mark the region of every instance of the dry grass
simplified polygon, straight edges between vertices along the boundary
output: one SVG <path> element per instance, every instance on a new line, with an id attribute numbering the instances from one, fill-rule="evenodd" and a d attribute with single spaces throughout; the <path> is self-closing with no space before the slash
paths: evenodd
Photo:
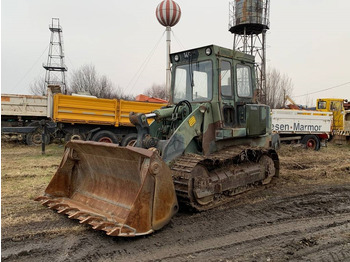
<path id="1" fill-rule="evenodd" d="M 55 172 L 61 160 L 64 149 L 62 145 L 51 144 L 47 147 L 45 156 L 41 154 L 41 147 L 30 147 L 22 145 L 10 144 L 2 144 L 1 151 L 1 215 L 2 219 L 1 221 L 2 227 L 32 221 L 39 221 L 43 219 L 42 216 L 38 217 L 35 212 L 41 208 L 38 203 L 34 202 L 34 198 L 38 196 L 44 192 L 45 188 Z"/>
<path id="2" fill-rule="evenodd" d="M 281 168 L 281 178 L 285 180 L 285 182 L 298 184 L 302 183 L 303 184 L 323 184 L 321 183 L 333 184 L 341 182 L 350 182 L 350 145 L 337 145 L 329 143 L 327 147 L 322 147 L 319 151 L 307 150 L 290 145 L 283 145 L 279 153 Z"/>

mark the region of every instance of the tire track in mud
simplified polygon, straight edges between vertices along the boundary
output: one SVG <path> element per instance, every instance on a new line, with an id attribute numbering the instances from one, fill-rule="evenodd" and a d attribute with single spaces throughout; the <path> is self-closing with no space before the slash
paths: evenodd
<path id="1" fill-rule="evenodd" d="M 261 226 L 233 234 L 229 234 L 196 242 L 182 247 L 175 247 L 170 250 L 168 248 L 158 249 L 156 254 L 152 254 L 140 257 L 138 256 L 130 256 L 125 259 L 132 261 L 135 260 L 147 261 L 154 260 L 161 260 L 163 261 L 175 259 L 183 259 L 185 260 L 192 257 L 198 259 L 211 257 L 216 250 L 223 250 L 227 251 L 236 249 L 234 247 L 247 243 L 252 243 L 257 242 L 260 244 L 268 239 L 270 241 L 277 238 L 279 242 L 284 238 L 289 237 L 292 235 L 296 235 L 301 232 L 310 231 L 314 231 L 321 227 L 328 226 L 330 222 L 333 223 L 341 223 L 350 224 L 350 214 L 346 214 L 335 218 L 331 217 L 324 217 L 316 218 L 311 221 L 308 218 L 280 223 L 276 225 Z"/>
<path id="2" fill-rule="evenodd" d="M 338 261 L 345 260 L 349 257 L 350 227 L 350 185 L 333 187 L 323 186 L 318 186 L 312 190 L 308 188 L 299 188 L 286 192 L 278 188 L 271 189 L 253 194 L 219 208 L 199 213 L 191 213 L 187 211 L 182 211 L 174 217 L 171 223 L 163 229 L 149 236 L 134 238 L 115 238 L 106 236 L 103 232 L 93 231 L 62 215 L 55 214 L 60 218 L 40 223 L 30 223 L 26 226 L 13 227 L 9 230 L 16 232 L 23 230 L 23 234 L 29 236 L 21 241 L 13 241 L 10 237 L 2 236 L 2 244 L 3 248 L 2 259 L 14 261 L 31 261 L 44 260 L 63 261 L 113 261 L 117 260 L 130 261 L 136 260 L 141 261 L 158 260 L 167 261 L 182 261 L 195 260 L 216 261 L 220 258 L 237 261 L 265 261 L 269 258 L 276 260 L 285 260 Z M 69 231 L 77 226 L 82 228 L 77 231 Z M 64 233 L 49 233 L 53 230 L 57 232 L 64 229 Z"/>

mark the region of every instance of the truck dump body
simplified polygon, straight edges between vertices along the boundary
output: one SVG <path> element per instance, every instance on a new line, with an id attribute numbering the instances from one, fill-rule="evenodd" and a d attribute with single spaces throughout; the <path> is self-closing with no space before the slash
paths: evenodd
<path id="1" fill-rule="evenodd" d="M 149 112 L 158 109 L 166 104 L 140 102 L 111 99 L 106 99 L 90 97 L 76 96 L 72 96 L 60 94 L 56 94 L 54 97 L 54 109 L 53 120 L 56 122 L 77 123 L 84 124 L 92 124 L 120 126 L 133 126 L 129 120 L 129 116 L 130 112 L 140 113 Z"/>
<path id="2" fill-rule="evenodd" d="M 1 94 L 1 116 L 26 116 L 47 117 L 47 97 L 45 96 L 23 95 L 11 94 Z"/>
<path id="3" fill-rule="evenodd" d="M 283 134 L 306 134 L 304 133 L 321 134 L 325 133 L 329 134 L 331 133 L 332 119 L 332 113 L 326 112 L 309 111 L 301 110 L 294 110 L 272 109 L 272 130 L 278 133 Z"/>

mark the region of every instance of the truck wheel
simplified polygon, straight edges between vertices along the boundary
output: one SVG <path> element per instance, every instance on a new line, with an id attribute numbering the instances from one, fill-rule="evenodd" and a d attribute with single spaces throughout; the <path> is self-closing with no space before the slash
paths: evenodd
<path id="1" fill-rule="evenodd" d="M 38 129 L 33 132 L 26 135 L 26 144 L 30 146 L 40 146 L 42 143 L 42 130 L 40 129 Z M 45 144 L 48 145 L 50 141 L 50 137 L 47 133 L 45 139 Z"/>
<path id="2" fill-rule="evenodd" d="M 98 132 L 92 137 L 92 140 L 97 142 L 112 143 L 118 144 L 118 140 L 114 133 L 113 133 L 110 131 L 104 130 L 102 130 Z"/>
<path id="3" fill-rule="evenodd" d="M 137 134 L 133 133 L 127 135 L 122 139 L 121 143 L 121 146 L 134 146 L 136 144 L 137 140 Z"/>
<path id="4" fill-rule="evenodd" d="M 65 142 L 68 142 L 72 140 L 81 140 L 85 141 L 86 138 L 84 134 L 79 134 L 81 133 L 76 134 L 66 133 L 65 138 L 64 137 Z"/>
<path id="5" fill-rule="evenodd" d="M 318 151 L 320 148 L 320 141 L 318 137 L 314 135 L 305 135 L 300 142 L 306 146 L 306 149 L 310 149 Z"/>

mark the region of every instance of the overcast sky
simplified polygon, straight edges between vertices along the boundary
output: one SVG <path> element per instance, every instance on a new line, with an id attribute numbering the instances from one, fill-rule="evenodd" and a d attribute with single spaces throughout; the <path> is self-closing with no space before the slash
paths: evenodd
<path id="1" fill-rule="evenodd" d="M 155 14 L 155 10 L 160 0 L 134 0 L 130 1 L 110 0 L 97 1 L 89 0 L 1 0 L 1 93 L 29 94 L 29 87 L 33 80 L 46 74 L 42 65 L 47 59 L 50 33 L 48 26 L 54 16 L 59 18 L 63 31 L 65 58 L 69 73 L 83 65 L 90 64 L 94 65 L 98 73 L 106 75 L 127 94 L 137 95 L 154 84 L 165 84 L 165 28 L 158 23 Z M 272 0 L 270 12 L 270 29 L 267 35 L 267 64 L 292 78 L 294 88 L 293 97 L 297 103 L 313 102 L 317 97 L 327 97 L 350 98 L 350 51 L 350 0 Z M 228 31 L 229 11 L 229 1 L 225 0 L 176 0 L 182 11 L 182 16 L 178 24 L 173 28 L 172 51 L 179 51 L 211 44 L 232 48 L 234 36 Z M 314 94 L 309 94 L 328 88 L 332 89 Z"/>

